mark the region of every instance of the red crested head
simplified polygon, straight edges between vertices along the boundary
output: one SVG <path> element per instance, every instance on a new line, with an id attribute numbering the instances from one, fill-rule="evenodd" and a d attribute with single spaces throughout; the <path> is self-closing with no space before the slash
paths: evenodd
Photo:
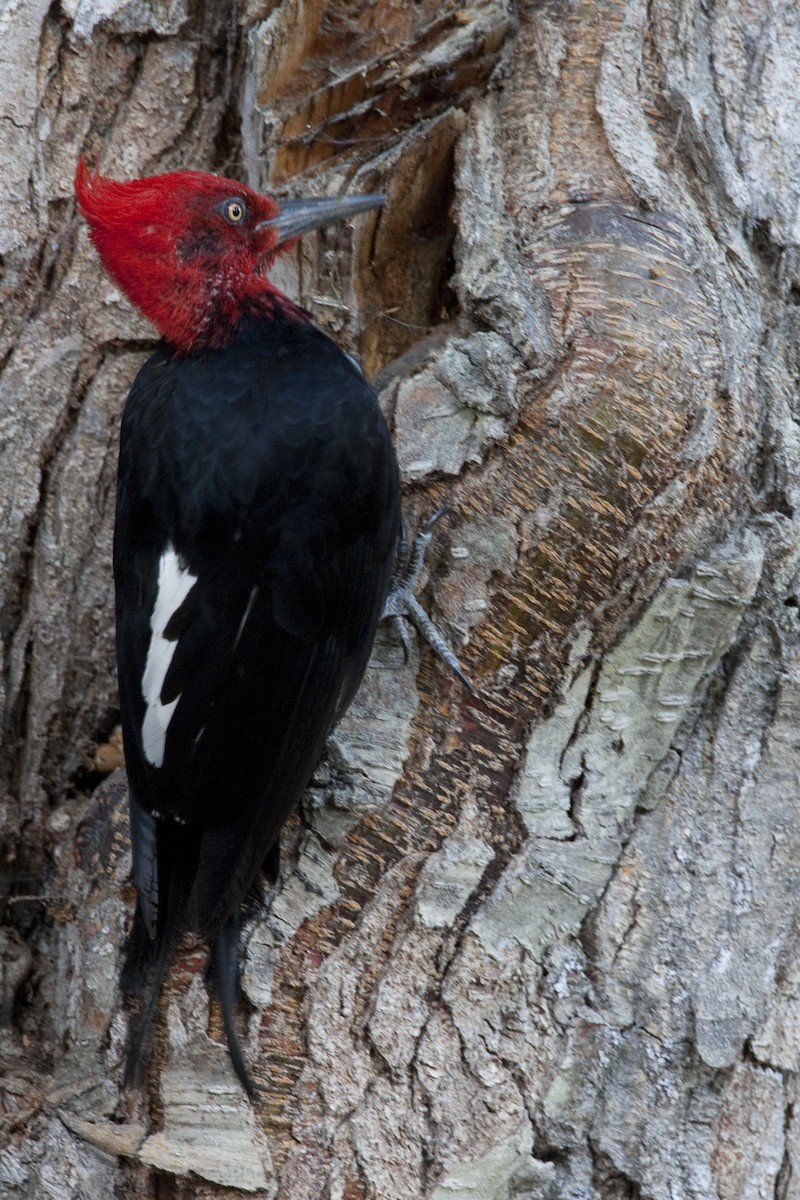
<path id="1" fill-rule="evenodd" d="M 228 178 L 192 171 L 177 172 L 125 182 L 114 181 L 90 171 L 84 159 L 79 159 L 75 179 L 76 198 L 106 270 L 133 303 L 154 324 L 165 340 L 184 353 L 202 344 L 223 345 L 242 316 L 255 312 L 274 313 L 277 306 L 298 313 L 297 308 L 271 285 L 265 275 L 278 253 L 290 248 L 303 231 L 384 203 L 382 195 L 281 202 Z"/>

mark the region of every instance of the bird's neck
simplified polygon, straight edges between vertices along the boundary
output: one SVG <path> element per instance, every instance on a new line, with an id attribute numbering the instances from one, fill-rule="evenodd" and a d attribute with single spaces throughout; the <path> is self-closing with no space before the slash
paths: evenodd
<path id="1" fill-rule="evenodd" d="M 181 355 L 205 347 L 220 348 L 231 340 L 243 319 L 257 316 L 269 321 L 284 316 L 305 322 L 309 319 L 306 313 L 281 292 L 264 276 L 253 273 L 246 274 L 220 273 L 213 277 L 200 270 L 188 270 L 176 275 L 171 273 L 161 287 L 153 288 L 151 274 L 146 293 L 137 295 L 137 287 L 126 280 L 125 290 L 133 302 L 156 327 L 164 340 Z"/>

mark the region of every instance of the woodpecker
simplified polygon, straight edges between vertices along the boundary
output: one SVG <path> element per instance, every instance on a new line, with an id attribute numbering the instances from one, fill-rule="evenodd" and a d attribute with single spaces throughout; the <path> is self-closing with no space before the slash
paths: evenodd
<path id="1" fill-rule="evenodd" d="M 163 338 L 132 384 L 122 417 L 114 549 L 117 655 L 137 908 L 122 977 L 124 991 L 147 995 L 129 1041 L 125 1081 L 135 1079 L 148 1028 L 177 938 L 190 929 L 207 942 L 233 1067 L 251 1100 L 257 1096 L 235 1029 L 241 910 L 263 873 L 276 879 L 279 832 L 309 781 L 331 727 L 352 700 L 365 668 L 389 589 L 401 525 L 398 464 L 377 399 L 357 364 L 271 283 L 266 272 L 309 229 L 381 207 L 383 195 L 280 201 L 230 179 L 188 170 L 119 183 L 94 172 L 81 159 L 74 179 L 78 205 L 107 272 Z"/>

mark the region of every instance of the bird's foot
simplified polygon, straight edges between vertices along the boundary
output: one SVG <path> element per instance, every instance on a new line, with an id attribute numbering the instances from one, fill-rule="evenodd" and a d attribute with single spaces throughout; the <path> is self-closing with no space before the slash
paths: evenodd
<path id="1" fill-rule="evenodd" d="M 448 515 L 450 510 L 443 507 L 436 511 L 421 527 L 410 544 L 403 525 L 397 553 L 397 562 L 389 593 L 385 602 L 382 619 L 389 619 L 403 648 L 404 662 L 408 662 L 410 646 L 406 621 L 410 621 L 439 657 L 461 680 L 472 694 L 476 693 L 474 687 L 462 669 L 457 657 L 445 638 L 435 625 L 416 597 L 416 592 L 427 549 L 432 539 L 434 527 L 443 516 Z"/>

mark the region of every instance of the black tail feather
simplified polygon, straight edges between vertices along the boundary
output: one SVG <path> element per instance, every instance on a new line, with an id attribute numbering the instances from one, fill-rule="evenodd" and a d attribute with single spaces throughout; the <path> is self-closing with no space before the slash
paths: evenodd
<path id="1" fill-rule="evenodd" d="M 139 903 L 137 903 L 130 933 L 123 949 L 123 960 L 120 972 L 120 990 L 125 998 L 140 1001 L 149 974 L 156 956 L 157 943 L 148 932 Z"/>
<path id="2" fill-rule="evenodd" d="M 121 989 L 125 995 L 138 999 L 145 995 L 140 1011 L 130 1024 L 123 1082 L 127 1088 L 137 1081 L 150 1028 L 158 1003 L 164 978 L 171 961 L 177 939 L 186 927 L 186 898 L 188 894 L 188 878 L 179 847 L 173 845 L 175 834 L 171 831 L 162 831 L 159 852 L 166 861 L 160 864 L 162 876 L 159 882 L 162 901 L 158 917 L 156 937 L 151 937 L 141 903 L 137 904 L 132 930 L 125 949 L 125 958 L 120 977 Z"/>
<path id="3" fill-rule="evenodd" d="M 127 1052 L 123 1080 L 124 1087 L 129 1087 L 136 1083 L 139 1077 L 145 1044 L 157 1005 L 166 971 L 171 959 L 174 943 L 174 923 L 168 919 L 164 931 L 152 942 L 147 934 L 143 919 L 137 906 L 133 929 L 126 950 L 126 959 L 121 976 L 121 984 L 125 993 L 137 997 L 141 995 L 146 977 L 150 973 L 150 979 L 147 997 L 139 1013 L 133 1020 L 129 1031 Z"/>
<path id="4" fill-rule="evenodd" d="M 215 951 L 216 984 L 231 1061 L 235 1072 L 251 1102 L 258 1102 L 259 1094 L 247 1067 L 235 1027 L 235 1010 L 239 993 L 239 942 L 240 928 L 239 915 L 235 912 L 220 929 L 217 935 Z"/>
<path id="5" fill-rule="evenodd" d="M 199 846 L 187 839 L 187 827 L 181 826 L 177 833 L 182 839 L 180 844 L 158 844 L 162 870 L 158 885 L 162 902 L 158 916 L 156 937 L 152 939 L 139 904 L 125 949 L 119 984 L 124 995 L 140 1003 L 140 1010 L 130 1024 L 123 1084 L 128 1087 L 138 1081 L 147 1049 L 148 1037 L 164 981 L 178 939 L 187 928 L 202 926 L 192 912 L 191 898 Z M 239 994 L 239 947 L 241 916 L 238 908 L 216 932 L 209 931 L 211 952 L 206 979 L 214 985 L 219 1000 L 231 1061 L 236 1074 L 250 1100 L 256 1102 L 258 1093 L 247 1068 L 235 1027 L 235 1012 Z M 276 847 L 267 857 L 267 867 L 277 876 L 279 853 Z M 159 832 L 163 842 L 174 832 L 168 827 Z"/>

